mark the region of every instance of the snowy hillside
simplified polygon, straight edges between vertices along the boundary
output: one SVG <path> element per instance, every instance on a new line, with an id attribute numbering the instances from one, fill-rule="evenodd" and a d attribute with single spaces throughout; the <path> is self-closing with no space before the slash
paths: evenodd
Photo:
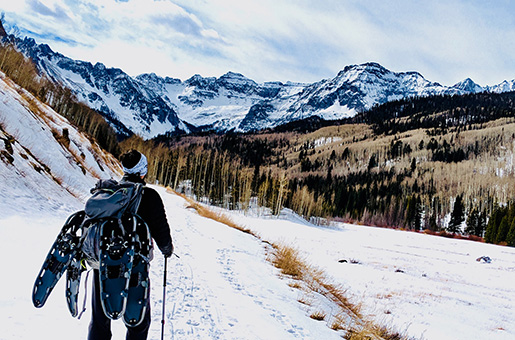
<path id="1" fill-rule="evenodd" d="M 77 206 L 76 198 L 82 198 L 94 184 L 98 178 L 107 178 L 118 175 L 121 170 L 117 162 L 112 156 L 105 153 L 95 144 L 74 128 L 69 122 L 46 105 L 40 102 L 0 73 L 0 201 L 2 201 L 2 214 L 5 215 L 12 211 L 18 213 L 30 207 L 50 207 L 66 209 L 68 205 Z M 15 204 L 17 198 L 24 198 L 23 205 Z"/>

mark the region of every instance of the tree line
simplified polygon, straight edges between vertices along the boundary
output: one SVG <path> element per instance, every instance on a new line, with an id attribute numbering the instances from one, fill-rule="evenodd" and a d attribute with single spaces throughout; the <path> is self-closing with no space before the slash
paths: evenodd
<path id="1" fill-rule="evenodd" d="M 389 102 L 375 106 L 369 110 L 358 115 L 351 120 L 355 122 L 367 123 L 371 125 L 376 135 L 384 134 L 391 135 L 420 128 L 427 130 L 434 134 L 444 134 L 449 131 L 462 129 L 473 124 L 480 125 L 490 121 L 505 117 L 512 117 L 515 110 L 515 92 L 493 93 L 484 92 L 475 94 L 453 95 L 437 95 L 426 97 L 412 97 Z"/>
<path id="2" fill-rule="evenodd" d="M 321 200 L 317 200 L 313 193 L 305 186 L 299 186 L 296 182 L 292 182 L 285 170 L 273 169 L 271 165 L 285 162 L 275 151 L 275 147 L 287 145 L 288 141 L 279 139 L 268 139 L 253 140 L 244 135 L 229 134 L 225 135 L 215 135 L 195 141 L 184 142 L 181 137 L 170 138 L 166 141 L 161 138 L 159 142 L 157 140 L 145 141 L 135 135 L 121 143 L 122 151 L 135 148 L 148 154 L 154 165 L 148 175 L 149 180 L 181 190 L 189 190 L 198 200 L 208 200 L 210 204 L 219 205 L 231 209 L 248 209 L 253 198 L 259 206 L 269 207 L 275 215 L 284 207 L 289 207 L 307 217 L 322 215 L 325 211 Z"/>
<path id="3" fill-rule="evenodd" d="M 439 188 L 429 166 L 423 166 L 414 155 L 423 151 L 429 162 L 436 162 L 454 164 L 485 153 L 490 146 L 498 144 L 502 136 L 486 137 L 467 143 L 458 143 L 459 135 L 454 133 L 450 139 L 431 137 L 423 139 L 415 144 L 394 138 L 380 153 L 369 151 L 366 166 L 353 168 L 347 174 L 333 173 L 342 163 L 351 164 L 362 162 L 363 154 L 354 148 L 346 147 L 340 152 L 332 151 L 328 157 L 318 153 L 314 142 L 306 142 L 299 145 L 292 142 L 299 136 L 279 134 L 241 134 L 231 133 L 222 135 L 162 137 L 148 142 L 135 136 L 123 142 L 122 149 L 136 148 L 145 151 L 154 162 L 153 172 L 149 174 L 151 180 L 181 190 L 187 190 L 198 199 L 231 209 L 247 209 L 254 199 L 260 206 L 269 207 L 275 215 L 284 207 L 289 208 L 306 218 L 317 217 L 339 218 L 348 221 L 380 226 L 448 233 L 452 235 L 462 234 L 486 239 L 487 242 L 503 243 L 502 238 L 487 238 L 495 220 L 488 217 L 496 209 L 498 200 L 494 188 L 485 189 L 479 185 L 466 194 L 458 191 L 453 197 Z M 387 168 L 383 162 L 396 158 L 398 163 L 407 165 Z M 505 140 L 509 146 L 513 138 Z M 451 218 L 445 223 L 446 216 Z"/>
<path id="4" fill-rule="evenodd" d="M 485 241 L 489 243 L 502 244 L 515 247 L 515 202 L 511 202 L 503 207 L 499 206 L 496 206 L 491 215 L 486 228 L 485 237 Z"/>

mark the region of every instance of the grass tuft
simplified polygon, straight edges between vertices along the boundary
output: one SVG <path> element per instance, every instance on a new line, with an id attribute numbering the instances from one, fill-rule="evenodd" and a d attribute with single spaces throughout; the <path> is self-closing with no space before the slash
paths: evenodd
<path id="1" fill-rule="evenodd" d="M 327 314 L 322 311 L 315 311 L 309 316 L 313 319 L 318 321 L 322 321 L 326 318 Z"/>
<path id="2" fill-rule="evenodd" d="M 182 197 L 190 204 L 186 207 L 196 210 L 199 215 L 216 221 L 224 224 L 230 227 L 238 230 L 252 235 L 259 238 L 258 236 L 249 229 L 242 226 L 236 223 L 229 217 L 221 212 L 216 212 L 186 196 L 185 195 L 176 193 L 178 195 Z M 171 188 L 167 188 L 168 191 L 173 191 Z"/>
<path id="3" fill-rule="evenodd" d="M 297 250 L 293 248 L 282 245 L 274 245 L 275 251 L 275 256 L 272 261 L 275 266 L 280 269 L 282 274 L 290 276 L 297 279 L 301 279 L 303 278 L 307 268 L 303 260 L 301 259 Z"/>

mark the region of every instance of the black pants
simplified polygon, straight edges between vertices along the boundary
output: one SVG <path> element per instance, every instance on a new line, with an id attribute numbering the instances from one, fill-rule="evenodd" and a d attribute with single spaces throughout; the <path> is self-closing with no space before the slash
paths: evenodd
<path id="1" fill-rule="evenodd" d="M 101 305 L 100 292 L 99 271 L 94 269 L 93 274 L 92 312 L 91 321 L 89 327 L 88 340 L 110 340 L 112 336 L 111 329 L 111 320 L 105 316 Z M 126 340 L 146 340 L 151 322 L 150 299 L 148 300 L 146 313 L 143 320 L 137 327 L 127 327 Z"/>

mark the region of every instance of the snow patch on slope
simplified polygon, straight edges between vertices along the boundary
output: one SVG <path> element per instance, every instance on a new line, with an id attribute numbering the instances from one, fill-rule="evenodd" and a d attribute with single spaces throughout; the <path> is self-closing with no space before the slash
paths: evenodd
<path id="1" fill-rule="evenodd" d="M 0 74 L 0 139 L 2 156 L 0 162 L 0 203 L 3 213 L 23 213 L 27 207 L 14 204 L 11 199 L 14 191 L 16 197 L 26 197 L 31 203 L 44 208 L 42 202 L 49 201 L 52 206 L 76 205 L 74 198 L 84 198 L 99 177 L 108 178 L 119 174 L 121 170 L 113 157 L 102 152 L 100 148 L 79 132 L 64 118 L 56 113 L 50 108 Z M 67 145 L 58 142 L 56 138 L 63 135 L 68 130 L 69 141 Z"/>

